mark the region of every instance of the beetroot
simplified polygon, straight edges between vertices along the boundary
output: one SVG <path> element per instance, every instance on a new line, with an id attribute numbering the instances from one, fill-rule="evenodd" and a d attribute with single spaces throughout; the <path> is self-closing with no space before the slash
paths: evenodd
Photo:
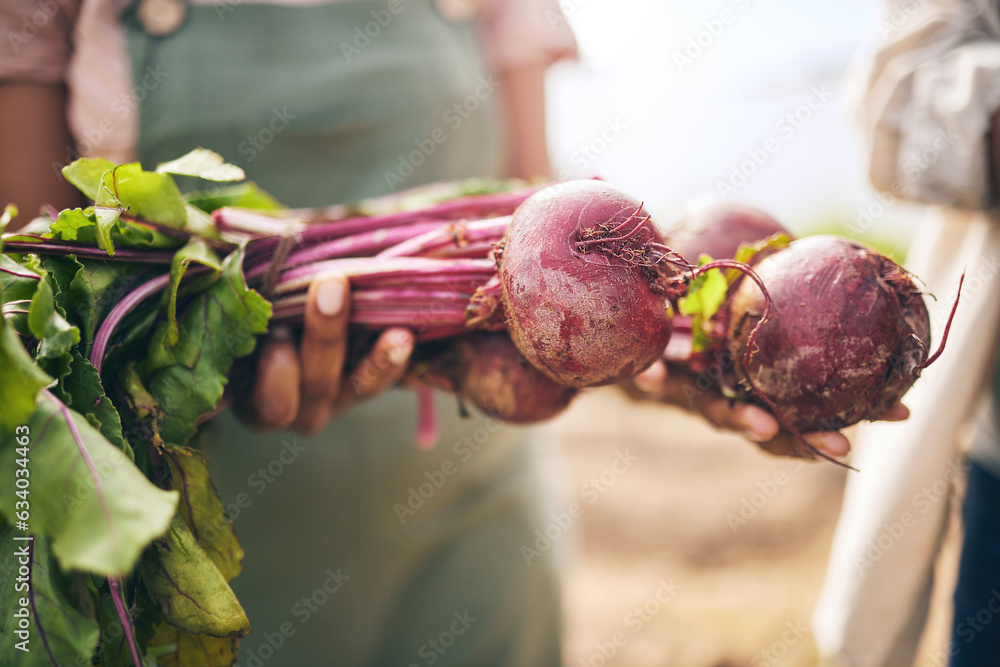
<path id="1" fill-rule="evenodd" d="M 597 181 L 572 181 L 552 186 L 529 197 L 515 212 L 498 253 L 498 270 L 509 331 L 517 347 L 530 362 L 559 383 L 577 388 L 620 382 L 638 373 L 660 357 L 672 331 L 667 301 L 668 277 L 673 274 L 661 234 L 639 201 L 610 184 Z"/>
<path id="2" fill-rule="evenodd" d="M 734 259 L 741 244 L 753 244 L 776 234 L 783 234 L 791 238 L 791 233 L 774 218 L 762 210 L 743 204 L 727 202 L 701 207 L 687 214 L 667 231 L 667 244 L 678 253 L 692 262 L 696 262 L 703 253 L 715 259 Z"/>
<path id="3" fill-rule="evenodd" d="M 509 422 L 521 424 L 533 423 L 549 419 L 563 411 L 578 392 L 576 388 L 567 387 L 556 382 L 527 362 L 505 332 L 476 332 L 453 338 L 445 350 L 433 357 L 417 371 L 421 379 L 432 386 L 453 392 L 462 400 L 471 403 L 481 410 Z"/>
<path id="4" fill-rule="evenodd" d="M 764 305 L 759 288 L 750 281 L 743 280 L 728 303 L 729 345 L 742 390 L 750 400 L 767 404 L 785 425 L 802 432 L 839 429 L 864 419 L 879 419 L 902 398 L 928 361 L 930 340 L 929 317 L 918 289 L 904 270 L 883 255 L 841 237 L 817 236 L 793 241 L 787 248 L 761 260 L 756 269 L 773 298 L 774 315 L 751 337 L 751 332 L 760 320 Z M 751 352 L 745 374 L 742 361 L 749 346 Z"/>

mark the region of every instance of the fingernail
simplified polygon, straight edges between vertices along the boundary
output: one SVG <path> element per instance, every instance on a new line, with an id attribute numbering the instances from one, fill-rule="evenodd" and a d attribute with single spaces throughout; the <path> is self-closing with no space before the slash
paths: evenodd
<path id="1" fill-rule="evenodd" d="M 412 336 L 407 332 L 395 332 L 390 342 L 390 347 L 388 353 L 389 360 L 393 365 L 398 366 L 406 363 L 412 350 L 413 344 Z"/>
<path id="2" fill-rule="evenodd" d="M 319 312 L 325 316 L 333 316 L 338 314 L 343 308 L 345 287 L 342 281 L 338 280 L 323 280 L 317 289 L 316 304 Z"/>
<path id="3" fill-rule="evenodd" d="M 768 439 L 759 433 L 755 432 L 751 429 L 746 429 L 741 432 L 745 438 L 754 442 L 764 442 Z"/>

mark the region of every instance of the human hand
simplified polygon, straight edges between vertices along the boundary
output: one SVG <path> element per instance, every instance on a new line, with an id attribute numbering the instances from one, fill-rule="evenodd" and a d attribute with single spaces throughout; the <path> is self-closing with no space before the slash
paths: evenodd
<path id="1" fill-rule="evenodd" d="M 405 373 L 415 340 L 413 332 L 403 328 L 390 328 L 381 333 L 372 349 L 346 379 L 343 374 L 348 341 L 348 320 L 350 293 L 348 281 L 342 276 L 329 274 L 316 278 L 309 287 L 302 337 L 297 347 L 288 327 L 277 327 L 263 344 L 251 390 L 241 406 L 240 415 L 251 425 L 265 430 L 290 428 L 305 434 L 314 434 L 322 430 L 330 419 L 340 415 L 353 405 L 377 396 L 397 383 Z"/>
<path id="2" fill-rule="evenodd" d="M 672 404 L 699 414 L 717 428 L 737 432 L 772 454 L 784 456 L 811 457 L 811 452 L 804 450 L 791 433 L 782 429 L 776 418 L 763 408 L 751 404 L 731 401 L 712 388 L 706 390 L 698 386 L 696 377 L 676 370 L 669 370 L 664 362 L 659 361 L 636 377 L 626 389 L 632 397 Z M 850 452 L 850 443 L 844 435 L 835 430 L 803 434 L 804 439 L 813 447 L 831 458 L 840 459 Z M 908 418 L 909 412 L 904 405 L 898 404 L 882 419 L 886 421 L 900 421 Z"/>

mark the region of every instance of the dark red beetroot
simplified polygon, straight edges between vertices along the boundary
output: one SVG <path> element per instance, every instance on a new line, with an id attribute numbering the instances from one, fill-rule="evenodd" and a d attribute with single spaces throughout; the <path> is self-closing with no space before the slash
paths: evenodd
<path id="1" fill-rule="evenodd" d="M 928 358 L 930 341 L 929 317 L 919 290 L 901 267 L 878 253 L 848 240 L 831 236 L 817 236 L 793 241 L 788 247 L 762 260 L 756 267 L 774 302 L 773 316 L 758 329 L 748 371 L 756 389 L 770 398 L 781 417 L 801 432 L 842 428 L 864 419 L 878 419 L 895 405 L 918 377 L 921 364 Z M 742 362 L 751 330 L 760 320 L 764 308 L 760 290 L 752 281 L 743 280 L 729 304 L 730 350 L 735 357 L 737 375 L 751 400 L 762 401 L 747 385 Z"/>
<path id="2" fill-rule="evenodd" d="M 579 391 L 555 382 L 525 360 L 506 332 L 475 332 L 452 339 L 445 351 L 435 356 L 420 374 L 421 378 L 430 385 L 456 393 L 463 400 L 473 404 L 482 411 L 513 423 L 525 424 L 547 420 L 562 412 Z"/>
<path id="3" fill-rule="evenodd" d="M 734 259 L 740 244 L 752 244 L 776 234 L 785 234 L 791 238 L 792 234 L 775 219 L 764 211 L 748 205 L 727 202 L 714 204 L 699 208 L 687 214 L 666 232 L 667 245 L 693 263 L 697 263 L 701 254 L 706 254 L 715 259 Z"/>
<path id="4" fill-rule="evenodd" d="M 588 180 L 559 183 L 535 194 L 518 207 L 507 230 L 497 262 L 509 332 L 518 349 L 535 366 L 565 386 L 582 387 L 616 383 L 633 376 L 660 357 L 672 331 L 666 300 L 667 277 L 674 272 L 664 260 L 663 237 L 639 201 L 608 183 Z"/>

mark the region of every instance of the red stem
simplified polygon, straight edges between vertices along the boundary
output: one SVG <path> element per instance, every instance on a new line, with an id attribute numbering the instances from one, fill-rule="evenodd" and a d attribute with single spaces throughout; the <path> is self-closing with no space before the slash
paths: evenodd
<path id="1" fill-rule="evenodd" d="M 914 368 L 914 373 L 918 374 L 922 370 L 936 361 L 943 352 L 947 341 L 951 326 L 953 320 L 957 309 L 965 276 L 965 271 L 962 272 L 955 300 L 952 306 L 938 349 L 925 361 Z"/>

